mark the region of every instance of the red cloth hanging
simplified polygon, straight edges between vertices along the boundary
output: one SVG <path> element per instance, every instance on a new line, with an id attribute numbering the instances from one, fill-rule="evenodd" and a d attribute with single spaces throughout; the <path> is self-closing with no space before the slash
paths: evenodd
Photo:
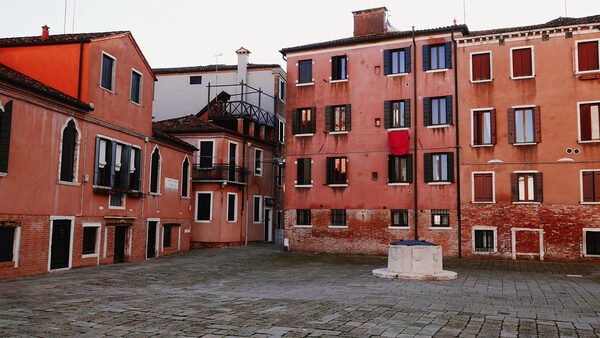
<path id="1" fill-rule="evenodd" d="M 391 154 L 396 156 L 403 155 L 408 153 L 408 148 L 409 138 L 408 131 L 393 131 L 388 133 L 388 142 L 390 149 Z"/>

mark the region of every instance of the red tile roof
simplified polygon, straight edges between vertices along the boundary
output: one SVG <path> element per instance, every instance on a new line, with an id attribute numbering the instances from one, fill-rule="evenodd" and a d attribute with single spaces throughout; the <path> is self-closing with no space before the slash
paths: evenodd
<path id="1" fill-rule="evenodd" d="M 209 121 L 204 120 L 194 115 L 190 115 L 182 117 L 176 118 L 155 122 L 153 124 L 153 128 L 168 133 L 190 133 L 213 132 L 232 132 L 231 130 L 217 125 Z"/>
<path id="2" fill-rule="evenodd" d="M 80 33 L 76 34 L 60 34 L 54 35 L 50 34 L 48 40 L 42 40 L 41 35 L 25 37 L 16 37 L 0 38 L 0 47 L 27 46 L 61 44 L 69 44 L 86 42 L 90 42 L 96 39 L 125 34 L 130 33 L 129 31 L 114 31 L 112 32 Z"/>
<path id="3" fill-rule="evenodd" d="M 494 29 L 477 31 L 470 32 L 467 36 L 474 36 L 493 35 L 512 32 L 535 30 L 547 28 L 556 28 L 560 27 L 581 25 L 588 24 L 600 24 L 600 15 L 592 15 L 594 16 L 581 17 L 577 18 L 565 17 L 560 17 L 542 24 L 515 27 Z"/>
<path id="4" fill-rule="evenodd" d="M 188 73 L 199 72 L 213 72 L 217 70 L 222 71 L 233 71 L 237 70 L 237 65 L 213 64 L 214 65 L 196 66 L 183 67 L 167 68 L 156 68 L 152 70 L 156 74 Z M 248 69 L 266 69 L 281 68 L 280 64 L 256 64 L 248 63 Z"/>
<path id="5" fill-rule="evenodd" d="M 153 126 L 152 130 L 153 138 L 155 138 L 171 144 L 178 147 L 188 151 L 193 152 L 198 150 L 196 147 L 184 141 L 161 130 L 156 128 Z"/>

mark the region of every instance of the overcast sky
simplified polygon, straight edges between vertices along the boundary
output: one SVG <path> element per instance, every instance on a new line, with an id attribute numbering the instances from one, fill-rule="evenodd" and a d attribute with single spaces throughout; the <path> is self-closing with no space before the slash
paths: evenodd
<path id="1" fill-rule="evenodd" d="M 236 64 L 237 60 L 234 51 L 242 45 L 251 51 L 250 63 L 284 63 L 278 50 L 287 47 L 353 36 L 352 11 L 382 6 L 386 6 L 390 13 L 389 21 L 392 25 L 401 30 L 430 28 L 451 25 L 455 17 L 459 23 L 466 22 L 471 30 L 516 26 L 543 23 L 560 16 L 565 16 L 565 0 L 391 0 L 387 1 L 371 0 L 137 0 L 67 0 L 66 29 L 64 24 L 65 14 L 65 0 L 1 0 L 0 37 L 40 35 L 42 25 L 46 24 L 51 27 L 51 34 L 62 34 L 65 29 L 67 33 L 89 32 L 130 30 L 153 68 L 214 64 L 218 53 L 218 63 Z M 600 14 L 600 0 L 567 0 L 567 15 L 576 17 Z M 463 1 L 466 1 L 466 11 L 463 11 Z"/>

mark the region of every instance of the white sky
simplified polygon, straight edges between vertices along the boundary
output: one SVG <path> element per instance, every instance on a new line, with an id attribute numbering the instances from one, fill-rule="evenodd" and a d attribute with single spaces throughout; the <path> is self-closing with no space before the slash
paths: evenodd
<path id="1" fill-rule="evenodd" d="M 130 30 L 153 68 L 201 65 L 215 63 L 215 54 L 223 54 L 218 59 L 219 63 L 234 64 L 238 61 L 234 52 L 242 45 L 251 51 L 250 63 L 284 63 L 278 51 L 282 48 L 352 36 L 353 30 L 352 11 L 382 6 L 386 6 L 390 12 L 390 23 L 400 30 L 433 28 L 452 24 L 454 17 L 460 23 L 464 22 L 463 9 L 463 0 L 391 0 L 387 1 L 373 0 L 137 0 L 66 0 L 68 6 L 66 32 L 94 32 L 118 30 Z M 466 21 L 471 30 L 476 30 L 543 23 L 560 16 L 565 16 L 565 0 L 466 0 Z M 65 0 L 0 0 L 0 37 L 40 35 L 42 25 L 46 24 L 51 27 L 51 34 L 62 34 L 64 30 Z M 576 17 L 600 14 L 600 0 L 567 0 L 567 15 Z"/>

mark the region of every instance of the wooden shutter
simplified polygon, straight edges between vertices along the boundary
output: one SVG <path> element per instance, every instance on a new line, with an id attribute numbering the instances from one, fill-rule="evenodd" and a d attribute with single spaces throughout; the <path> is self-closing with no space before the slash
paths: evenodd
<path id="1" fill-rule="evenodd" d="M 425 71 L 430 70 L 430 46 L 428 45 L 423 45 L 422 48 L 423 66 L 423 70 Z"/>
<path id="2" fill-rule="evenodd" d="M 533 108 L 534 120 L 534 141 L 539 144 L 542 140 L 541 125 L 541 107 L 537 106 Z"/>
<path id="3" fill-rule="evenodd" d="M 516 77 L 529 76 L 533 75 L 532 60 L 532 48 L 525 48 L 513 50 L 513 76 Z"/>
<path id="4" fill-rule="evenodd" d="M 587 171 L 589 172 L 582 172 L 582 186 L 583 202 L 594 202 L 594 187 L 594 172 L 593 172 Z"/>
<path id="5" fill-rule="evenodd" d="M 424 181 L 427 182 L 431 182 L 432 180 L 433 173 L 432 154 L 424 154 Z"/>
<path id="6" fill-rule="evenodd" d="M 483 53 L 481 54 L 476 54 L 472 56 L 472 78 L 474 81 L 487 80 L 491 79 L 490 64 L 490 53 Z"/>
<path id="7" fill-rule="evenodd" d="M 512 202 L 516 202 L 519 201 L 519 196 L 518 177 L 519 179 L 518 174 L 514 173 L 512 173 L 511 176 L 511 192 Z"/>
<path id="8" fill-rule="evenodd" d="M 395 163 L 396 163 L 394 155 L 388 155 L 388 183 L 395 183 L 398 181 L 398 177 L 396 177 L 395 172 Z"/>
<path id="9" fill-rule="evenodd" d="M 523 76 L 523 75 L 522 55 L 521 50 L 517 49 L 518 50 L 512 50 L 512 64 L 513 70 L 512 68 L 513 73 L 513 77 L 518 77 Z"/>
<path id="10" fill-rule="evenodd" d="M 333 110 L 333 106 L 327 106 L 326 109 L 325 120 L 326 118 L 325 125 L 326 126 L 325 130 L 328 132 L 332 131 L 331 117 L 332 117 Z"/>
<path id="11" fill-rule="evenodd" d="M 497 139 L 496 132 L 496 111 L 495 109 L 491 109 L 490 112 L 490 120 L 491 140 L 491 144 L 496 144 L 496 137 Z"/>
<path id="12" fill-rule="evenodd" d="M 483 188 L 482 190 L 483 182 L 483 174 L 475 174 L 474 177 L 473 184 L 474 184 L 473 188 L 474 194 L 474 201 L 479 202 L 483 201 Z"/>
<path id="13" fill-rule="evenodd" d="M 109 143 L 107 141 L 107 159 L 109 158 L 111 163 L 107 163 L 108 170 L 106 170 L 106 171 L 108 178 L 109 186 L 111 187 L 115 187 L 116 185 L 116 173 L 115 169 L 116 159 L 116 149 L 117 143 L 113 141 Z M 109 144 L 110 146 L 110 156 L 109 153 Z"/>
<path id="14" fill-rule="evenodd" d="M 349 104 L 345 105 L 345 129 L 346 131 L 350 131 L 351 129 L 351 106 L 352 105 Z"/>
<path id="15" fill-rule="evenodd" d="M 311 117 L 310 130 L 311 133 L 315 133 L 316 131 L 316 107 L 311 107 L 310 110 Z"/>
<path id="16" fill-rule="evenodd" d="M 578 71 L 599 70 L 598 49 L 598 41 L 590 41 L 586 42 L 578 43 L 577 47 L 578 49 Z"/>
<path id="17" fill-rule="evenodd" d="M 448 181 L 450 182 L 454 182 L 454 153 L 450 152 L 448 153 L 447 154 L 447 163 Z"/>
<path id="18" fill-rule="evenodd" d="M 411 113 L 410 104 L 410 100 L 408 99 L 406 100 L 404 100 L 404 122 L 403 127 L 410 127 L 411 117 L 410 118 Z"/>
<path id="19" fill-rule="evenodd" d="M 118 188 L 127 189 L 129 188 L 129 183 L 130 177 L 129 173 L 130 165 L 131 153 L 130 155 L 131 150 L 131 146 L 123 146 L 122 150 L 121 159 L 121 168 L 119 174 L 119 178 L 118 182 L 119 182 Z"/>
<path id="20" fill-rule="evenodd" d="M 446 96 L 446 123 L 449 124 L 453 124 L 452 120 L 453 114 L 452 115 L 453 107 L 452 96 L 450 95 L 451 96 Z"/>
<path id="21" fill-rule="evenodd" d="M 4 111 L 0 111 L 0 172 L 8 173 L 8 165 L 10 145 L 11 132 L 12 114 L 12 101 L 10 101 L 5 104 Z"/>
<path id="22" fill-rule="evenodd" d="M 292 132 L 294 135 L 299 133 L 299 120 L 300 109 L 294 109 L 292 112 Z"/>
<path id="23" fill-rule="evenodd" d="M 304 174 L 304 160 L 306 159 L 297 159 L 297 177 L 296 184 L 302 185 L 305 181 Z"/>
<path id="24" fill-rule="evenodd" d="M 331 67 L 332 65 L 331 72 L 331 76 L 332 80 L 338 80 L 341 78 L 340 73 L 340 64 L 339 66 L 340 61 L 339 57 L 332 57 L 331 60 Z"/>
<path id="25" fill-rule="evenodd" d="M 535 176 L 534 177 L 535 201 L 539 202 L 543 202 L 543 174 L 541 173 L 537 173 L 533 175 Z"/>
<path id="26" fill-rule="evenodd" d="M 580 107 L 580 129 L 581 141 L 591 140 L 591 105 L 587 104 L 581 104 Z"/>
<path id="27" fill-rule="evenodd" d="M 392 101 L 384 101 L 384 128 L 388 129 L 391 128 L 392 114 Z"/>
<path id="28" fill-rule="evenodd" d="M 387 75 L 391 73 L 391 50 L 384 50 L 383 53 L 384 72 L 384 75 Z"/>
<path id="29" fill-rule="evenodd" d="M 406 73 L 410 73 L 411 71 L 411 46 L 404 48 L 405 66 L 405 71 Z"/>
<path id="30" fill-rule="evenodd" d="M 483 140 L 482 134 L 483 114 L 485 112 L 478 111 L 474 111 L 472 117 L 473 121 L 472 126 L 473 144 L 476 145 L 481 145 Z"/>
<path id="31" fill-rule="evenodd" d="M 406 155 L 405 154 L 407 170 L 407 183 L 412 183 L 413 179 L 413 170 L 412 155 L 410 154 Z"/>
<path id="32" fill-rule="evenodd" d="M 444 46 L 445 54 L 445 68 L 449 68 L 447 69 L 453 68 L 452 65 L 452 42 L 446 42 Z"/>
<path id="33" fill-rule="evenodd" d="M 309 158 L 307 158 L 303 160 L 304 172 L 304 179 L 306 183 L 307 184 L 311 184 L 312 179 L 311 170 L 311 159 Z"/>
<path id="34" fill-rule="evenodd" d="M 100 145 L 101 139 L 98 137 L 96 137 L 95 158 L 94 175 L 93 184 L 96 185 L 100 185 L 101 180 L 100 179 L 99 157 L 100 151 Z"/>
<path id="35" fill-rule="evenodd" d="M 509 108 L 507 112 L 508 130 L 508 140 L 509 144 L 513 144 L 516 142 L 515 129 L 515 111 L 513 108 Z"/>
<path id="36" fill-rule="evenodd" d="M 332 158 L 328 157 L 326 160 L 326 180 L 327 184 L 332 184 L 333 182 L 333 166 L 334 158 Z"/>
<path id="37" fill-rule="evenodd" d="M 423 105 L 424 121 L 424 125 L 428 126 L 431 125 L 431 98 L 423 98 Z"/>

